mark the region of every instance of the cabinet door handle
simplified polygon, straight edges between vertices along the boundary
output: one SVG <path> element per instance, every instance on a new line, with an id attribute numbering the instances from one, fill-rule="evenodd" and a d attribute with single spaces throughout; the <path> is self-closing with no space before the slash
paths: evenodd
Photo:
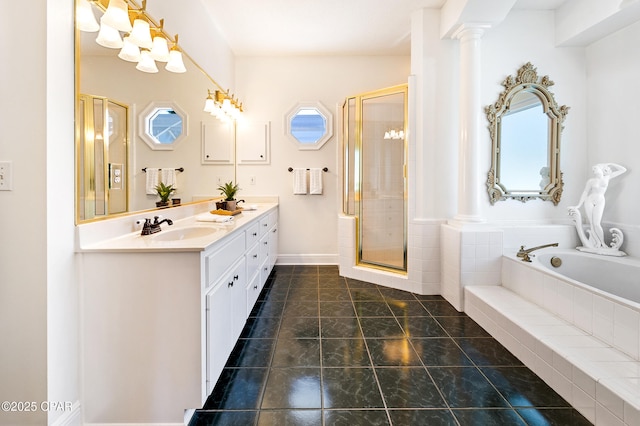
<path id="1" fill-rule="evenodd" d="M 264 222 L 263 227 L 267 227 L 268 225 L 269 224 L 265 223 Z"/>
<path id="2" fill-rule="evenodd" d="M 266 245 L 269 243 L 266 241 L 262 244 Z"/>
<path id="3" fill-rule="evenodd" d="M 257 258 L 258 256 L 259 255 L 255 254 L 254 253 L 253 258 Z"/>
<path id="4" fill-rule="evenodd" d="M 257 232 L 255 232 L 251 235 L 255 237 L 256 235 L 257 237 Z"/>
<path id="5" fill-rule="evenodd" d="M 233 280 L 236 281 L 240 278 L 239 277 L 238 275 L 234 275 Z"/>
<path id="6" fill-rule="evenodd" d="M 277 231 L 277 229 L 275 228 L 271 231 L 274 233 L 278 232 Z"/>
<path id="7" fill-rule="evenodd" d="M 233 283 L 234 285 L 233 281 L 232 281 L 228 283 L 228 288 L 233 287 Z"/>
<path id="8" fill-rule="evenodd" d="M 258 284 L 254 285 L 254 289 L 257 290 L 258 286 L 256 285 Z"/>

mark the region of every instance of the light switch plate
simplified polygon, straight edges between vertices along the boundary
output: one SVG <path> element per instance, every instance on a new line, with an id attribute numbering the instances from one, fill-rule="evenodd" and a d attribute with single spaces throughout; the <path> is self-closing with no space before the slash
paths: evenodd
<path id="1" fill-rule="evenodd" d="M 12 161 L 0 161 L 0 190 L 5 191 L 12 190 Z"/>

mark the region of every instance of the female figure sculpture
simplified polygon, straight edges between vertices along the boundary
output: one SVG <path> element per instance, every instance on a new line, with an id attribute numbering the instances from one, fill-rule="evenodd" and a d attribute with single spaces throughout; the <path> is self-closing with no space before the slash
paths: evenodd
<path id="1" fill-rule="evenodd" d="M 574 219 L 579 236 L 584 247 L 578 247 L 579 250 L 592 252 L 602 254 L 607 254 L 620 256 L 625 254 L 618 250 L 622 243 L 623 239 L 622 232 L 616 228 L 611 229 L 613 240 L 610 246 L 605 243 L 604 232 L 601 223 L 603 213 L 605 205 L 605 194 L 609 184 L 609 180 L 626 172 L 626 168 L 620 165 L 612 163 L 601 163 L 593 166 L 594 177 L 587 181 L 585 188 L 577 205 L 568 208 L 570 214 Z M 581 214 L 579 208 L 584 205 L 587 220 L 589 228 L 586 232 L 583 230 Z"/>

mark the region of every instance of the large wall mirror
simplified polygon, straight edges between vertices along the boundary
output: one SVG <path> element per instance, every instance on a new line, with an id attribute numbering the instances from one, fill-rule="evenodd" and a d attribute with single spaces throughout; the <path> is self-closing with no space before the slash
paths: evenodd
<path id="1" fill-rule="evenodd" d="M 492 144 L 492 160 L 487 182 L 488 193 L 491 204 L 501 200 L 515 199 L 523 202 L 534 199 L 548 200 L 557 205 L 560 200 L 563 188 L 562 173 L 560 169 L 560 146 L 563 123 L 569 109 L 566 105 L 558 106 L 553 95 L 548 88 L 554 84 L 547 76 L 539 78 L 536 69 L 531 63 L 527 63 L 518 70 L 516 75 L 507 77 L 502 84 L 505 88 L 495 103 L 485 108 L 488 120 Z"/>
<path id="2" fill-rule="evenodd" d="M 76 31 L 76 87 L 78 101 L 76 105 L 76 152 L 77 184 L 76 199 L 77 223 L 141 211 L 155 209 L 155 204 L 159 199 L 156 194 L 147 194 L 147 169 L 182 169 L 177 175 L 176 195 L 183 203 L 218 195 L 217 180 L 235 180 L 236 162 L 216 163 L 202 161 L 203 128 L 223 130 L 208 133 L 209 144 L 213 138 L 217 146 L 227 146 L 226 151 L 235 152 L 235 125 L 232 121 L 224 123 L 203 110 L 208 91 L 219 90 L 217 84 L 183 50 L 183 57 L 186 73 L 169 72 L 161 62 L 157 63 L 158 72 L 152 73 L 139 71 L 134 63 L 118 58 L 120 50 L 105 47 L 95 42 L 99 32 Z M 89 2 L 99 23 L 106 2 Z M 124 134 L 110 135 L 108 129 L 118 125 Z M 115 151 L 114 142 L 121 148 Z"/>

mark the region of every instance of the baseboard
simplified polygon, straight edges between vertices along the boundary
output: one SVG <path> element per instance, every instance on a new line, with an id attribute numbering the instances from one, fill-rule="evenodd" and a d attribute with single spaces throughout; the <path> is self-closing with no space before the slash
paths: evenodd
<path id="1" fill-rule="evenodd" d="M 70 411 L 66 411 L 51 424 L 51 426 L 77 426 L 82 425 L 82 415 L 80 401 L 75 401 L 72 405 Z"/>
<path id="2" fill-rule="evenodd" d="M 278 265 L 339 265 L 339 258 L 338 254 L 279 254 L 276 263 Z"/>

